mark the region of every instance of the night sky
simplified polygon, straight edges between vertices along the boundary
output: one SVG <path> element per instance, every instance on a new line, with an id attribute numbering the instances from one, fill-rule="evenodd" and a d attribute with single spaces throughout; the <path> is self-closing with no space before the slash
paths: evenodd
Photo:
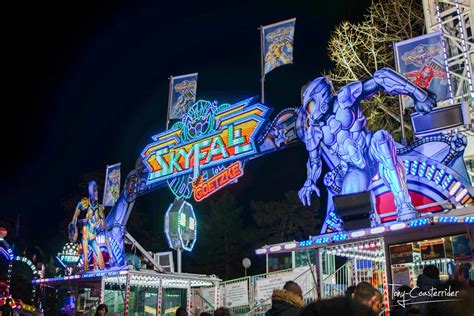
<path id="1" fill-rule="evenodd" d="M 300 86 L 332 68 L 327 53 L 327 41 L 333 28 L 344 20 L 361 20 L 370 1 L 335 0 L 327 1 L 144 1 L 49 1 L 21 3 L 4 10 L 7 20 L 2 48 L 8 54 L 3 60 L 4 68 L 9 69 L 4 77 L 2 111 L 3 159 L 0 184 L 2 193 L 1 217 L 14 218 L 21 213 L 22 227 L 21 235 L 48 251 L 52 251 L 50 240 L 58 237 L 59 224 L 72 216 L 74 210 L 64 210 L 63 203 L 76 189 L 82 174 L 97 171 L 105 172 L 105 165 L 122 161 L 122 182 L 151 136 L 165 129 L 169 76 L 198 72 L 198 98 L 230 103 L 259 94 L 260 48 L 258 26 L 296 17 L 294 64 L 278 68 L 269 74 L 266 81 L 266 104 L 275 109 L 273 113 L 286 107 L 299 105 Z M 239 183 L 227 188 L 246 205 L 252 200 L 280 199 L 286 191 L 299 189 L 305 179 L 307 155 L 302 144 L 286 150 L 251 161 Z M 150 219 L 161 218 L 173 197 L 164 187 L 143 198 L 141 207 Z M 153 250 L 166 251 L 167 245 L 155 245 Z M 162 230 L 158 220 L 155 229 Z"/>

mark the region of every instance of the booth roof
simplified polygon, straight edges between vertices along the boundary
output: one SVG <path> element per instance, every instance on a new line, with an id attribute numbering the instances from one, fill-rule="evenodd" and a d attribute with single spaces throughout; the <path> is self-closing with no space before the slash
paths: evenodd
<path id="1" fill-rule="evenodd" d="M 415 238 L 423 238 L 423 234 L 429 230 L 425 229 L 429 226 L 431 230 L 439 228 L 444 232 L 447 226 L 459 226 L 459 228 L 465 228 L 465 224 L 474 224 L 474 205 L 470 205 L 449 210 L 432 215 L 419 218 L 406 223 L 398 222 L 385 223 L 377 227 L 361 229 L 352 231 L 337 232 L 315 236 L 309 236 L 309 240 L 297 241 L 292 241 L 263 246 L 254 252 L 258 255 L 262 255 L 272 253 L 281 253 L 312 248 L 318 248 L 339 243 L 345 243 L 349 241 L 370 239 L 376 237 L 388 237 L 401 234 L 408 235 L 415 237 L 414 235 L 419 235 Z"/>

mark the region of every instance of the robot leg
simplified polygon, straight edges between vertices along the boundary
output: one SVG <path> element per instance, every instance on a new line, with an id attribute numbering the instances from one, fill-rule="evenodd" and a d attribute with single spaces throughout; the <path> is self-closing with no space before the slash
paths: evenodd
<path id="1" fill-rule="evenodd" d="M 105 265 L 104 264 L 103 257 L 101 252 L 100 247 L 95 238 L 90 241 L 91 247 L 93 251 L 96 261 L 97 266 L 98 264 L 99 269 L 104 269 Z"/>
<path id="2" fill-rule="evenodd" d="M 372 157 L 379 165 L 379 173 L 384 182 L 390 189 L 394 197 L 394 203 L 396 207 L 398 216 L 398 221 L 407 221 L 417 217 L 418 214 L 411 201 L 411 197 L 409 196 L 406 182 L 405 171 L 402 163 L 396 154 L 394 141 L 390 134 L 384 130 L 380 130 L 373 134 L 370 146 L 370 153 Z"/>
<path id="3" fill-rule="evenodd" d="M 82 244 L 83 250 L 83 254 L 84 262 L 83 260 L 84 265 L 83 266 L 84 270 L 89 270 L 89 257 L 88 238 L 88 234 L 83 229 Z"/>

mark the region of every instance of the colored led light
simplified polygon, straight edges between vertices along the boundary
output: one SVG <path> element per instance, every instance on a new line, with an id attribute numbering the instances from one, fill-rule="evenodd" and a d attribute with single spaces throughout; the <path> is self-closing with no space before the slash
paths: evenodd
<path id="1" fill-rule="evenodd" d="M 413 161 L 410 169 L 410 172 L 412 175 L 416 175 L 417 173 L 418 163 L 419 165 L 418 161 Z"/>
<path id="2" fill-rule="evenodd" d="M 432 178 L 434 174 L 434 171 L 437 169 L 432 165 L 428 167 L 428 170 L 426 174 L 426 178 L 429 180 L 432 180 Z"/>
<path id="3" fill-rule="evenodd" d="M 455 199 L 457 203 L 458 202 L 460 201 L 467 195 L 468 191 L 467 188 L 465 188 L 462 190 L 457 194 L 456 195 Z"/>
<path id="4" fill-rule="evenodd" d="M 358 231 L 351 233 L 351 237 L 355 238 L 365 236 L 366 234 L 366 232 L 362 230 L 361 230 L 359 231 Z"/>
<path id="5" fill-rule="evenodd" d="M 464 218 L 464 223 L 465 223 L 469 224 L 474 223 L 474 216 L 468 216 Z"/>
<path id="6" fill-rule="evenodd" d="M 390 226 L 390 230 L 393 231 L 394 231 L 406 228 L 407 226 L 407 224 L 405 223 L 395 223 L 397 224 L 393 224 Z"/>
<path id="7" fill-rule="evenodd" d="M 443 223 L 457 223 L 458 219 L 456 216 L 441 216 L 440 218 L 439 216 L 438 222 Z"/>
<path id="8" fill-rule="evenodd" d="M 406 160 L 404 160 L 404 164 L 405 170 L 409 170 L 410 165 L 410 161 Z"/>
<path id="9" fill-rule="evenodd" d="M 444 178 L 442 183 L 441 185 L 443 189 L 445 189 L 449 188 L 451 183 L 452 183 L 453 178 L 452 175 L 448 175 L 448 173 Z"/>
<path id="10" fill-rule="evenodd" d="M 453 186 L 449 192 L 449 193 L 451 196 L 455 195 L 455 194 L 461 186 L 461 182 L 457 181 Z"/>
<path id="11" fill-rule="evenodd" d="M 425 174 L 427 166 L 426 162 L 425 162 L 421 163 L 421 164 L 418 171 L 418 176 L 423 177 Z"/>
<path id="12" fill-rule="evenodd" d="M 445 173 L 445 171 L 440 169 L 438 169 L 437 174 L 435 178 L 435 182 L 436 184 L 440 184 L 441 181 Z"/>
<path id="13" fill-rule="evenodd" d="M 334 236 L 333 236 L 332 240 L 335 241 L 345 240 L 347 238 L 347 234 L 339 234 Z"/>
<path id="14" fill-rule="evenodd" d="M 384 232 L 385 232 L 385 227 L 383 226 L 379 226 L 381 227 L 378 227 L 370 229 L 370 234 L 378 234 Z"/>
<path id="15" fill-rule="evenodd" d="M 428 219 L 424 218 L 426 219 L 421 219 L 415 220 L 410 222 L 409 226 L 412 227 L 417 227 L 422 226 L 428 224 Z"/>
<path id="16" fill-rule="evenodd" d="M 271 253 L 272 252 L 274 252 L 279 251 L 283 248 L 280 246 L 274 246 L 269 249 Z"/>

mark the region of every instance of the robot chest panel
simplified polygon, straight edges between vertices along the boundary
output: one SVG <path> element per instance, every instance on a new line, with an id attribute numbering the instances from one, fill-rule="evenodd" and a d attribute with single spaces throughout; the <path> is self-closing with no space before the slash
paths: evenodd
<path id="1" fill-rule="evenodd" d="M 342 140 L 351 136 L 349 130 L 352 126 L 354 122 L 349 116 L 353 113 L 349 110 L 350 111 L 345 111 L 339 117 L 343 116 L 342 117 L 345 121 L 338 120 L 338 113 L 329 117 L 326 122 L 326 125 L 322 126 L 321 129 L 323 136 L 323 141 L 326 146 L 331 146 L 337 143 L 341 143 Z"/>
<path id="2" fill-rule="evenodd" d="M 336 112 L 334 118 L 336 120 L 340 122 L 342 130 L 343 129 L 350 129 L 351 127 L 354 123 L 357 117 L 356 113 L 354 112 L 352 108 L 348 107 L 349 108 L 343 108 L 339 107 Z"/>

